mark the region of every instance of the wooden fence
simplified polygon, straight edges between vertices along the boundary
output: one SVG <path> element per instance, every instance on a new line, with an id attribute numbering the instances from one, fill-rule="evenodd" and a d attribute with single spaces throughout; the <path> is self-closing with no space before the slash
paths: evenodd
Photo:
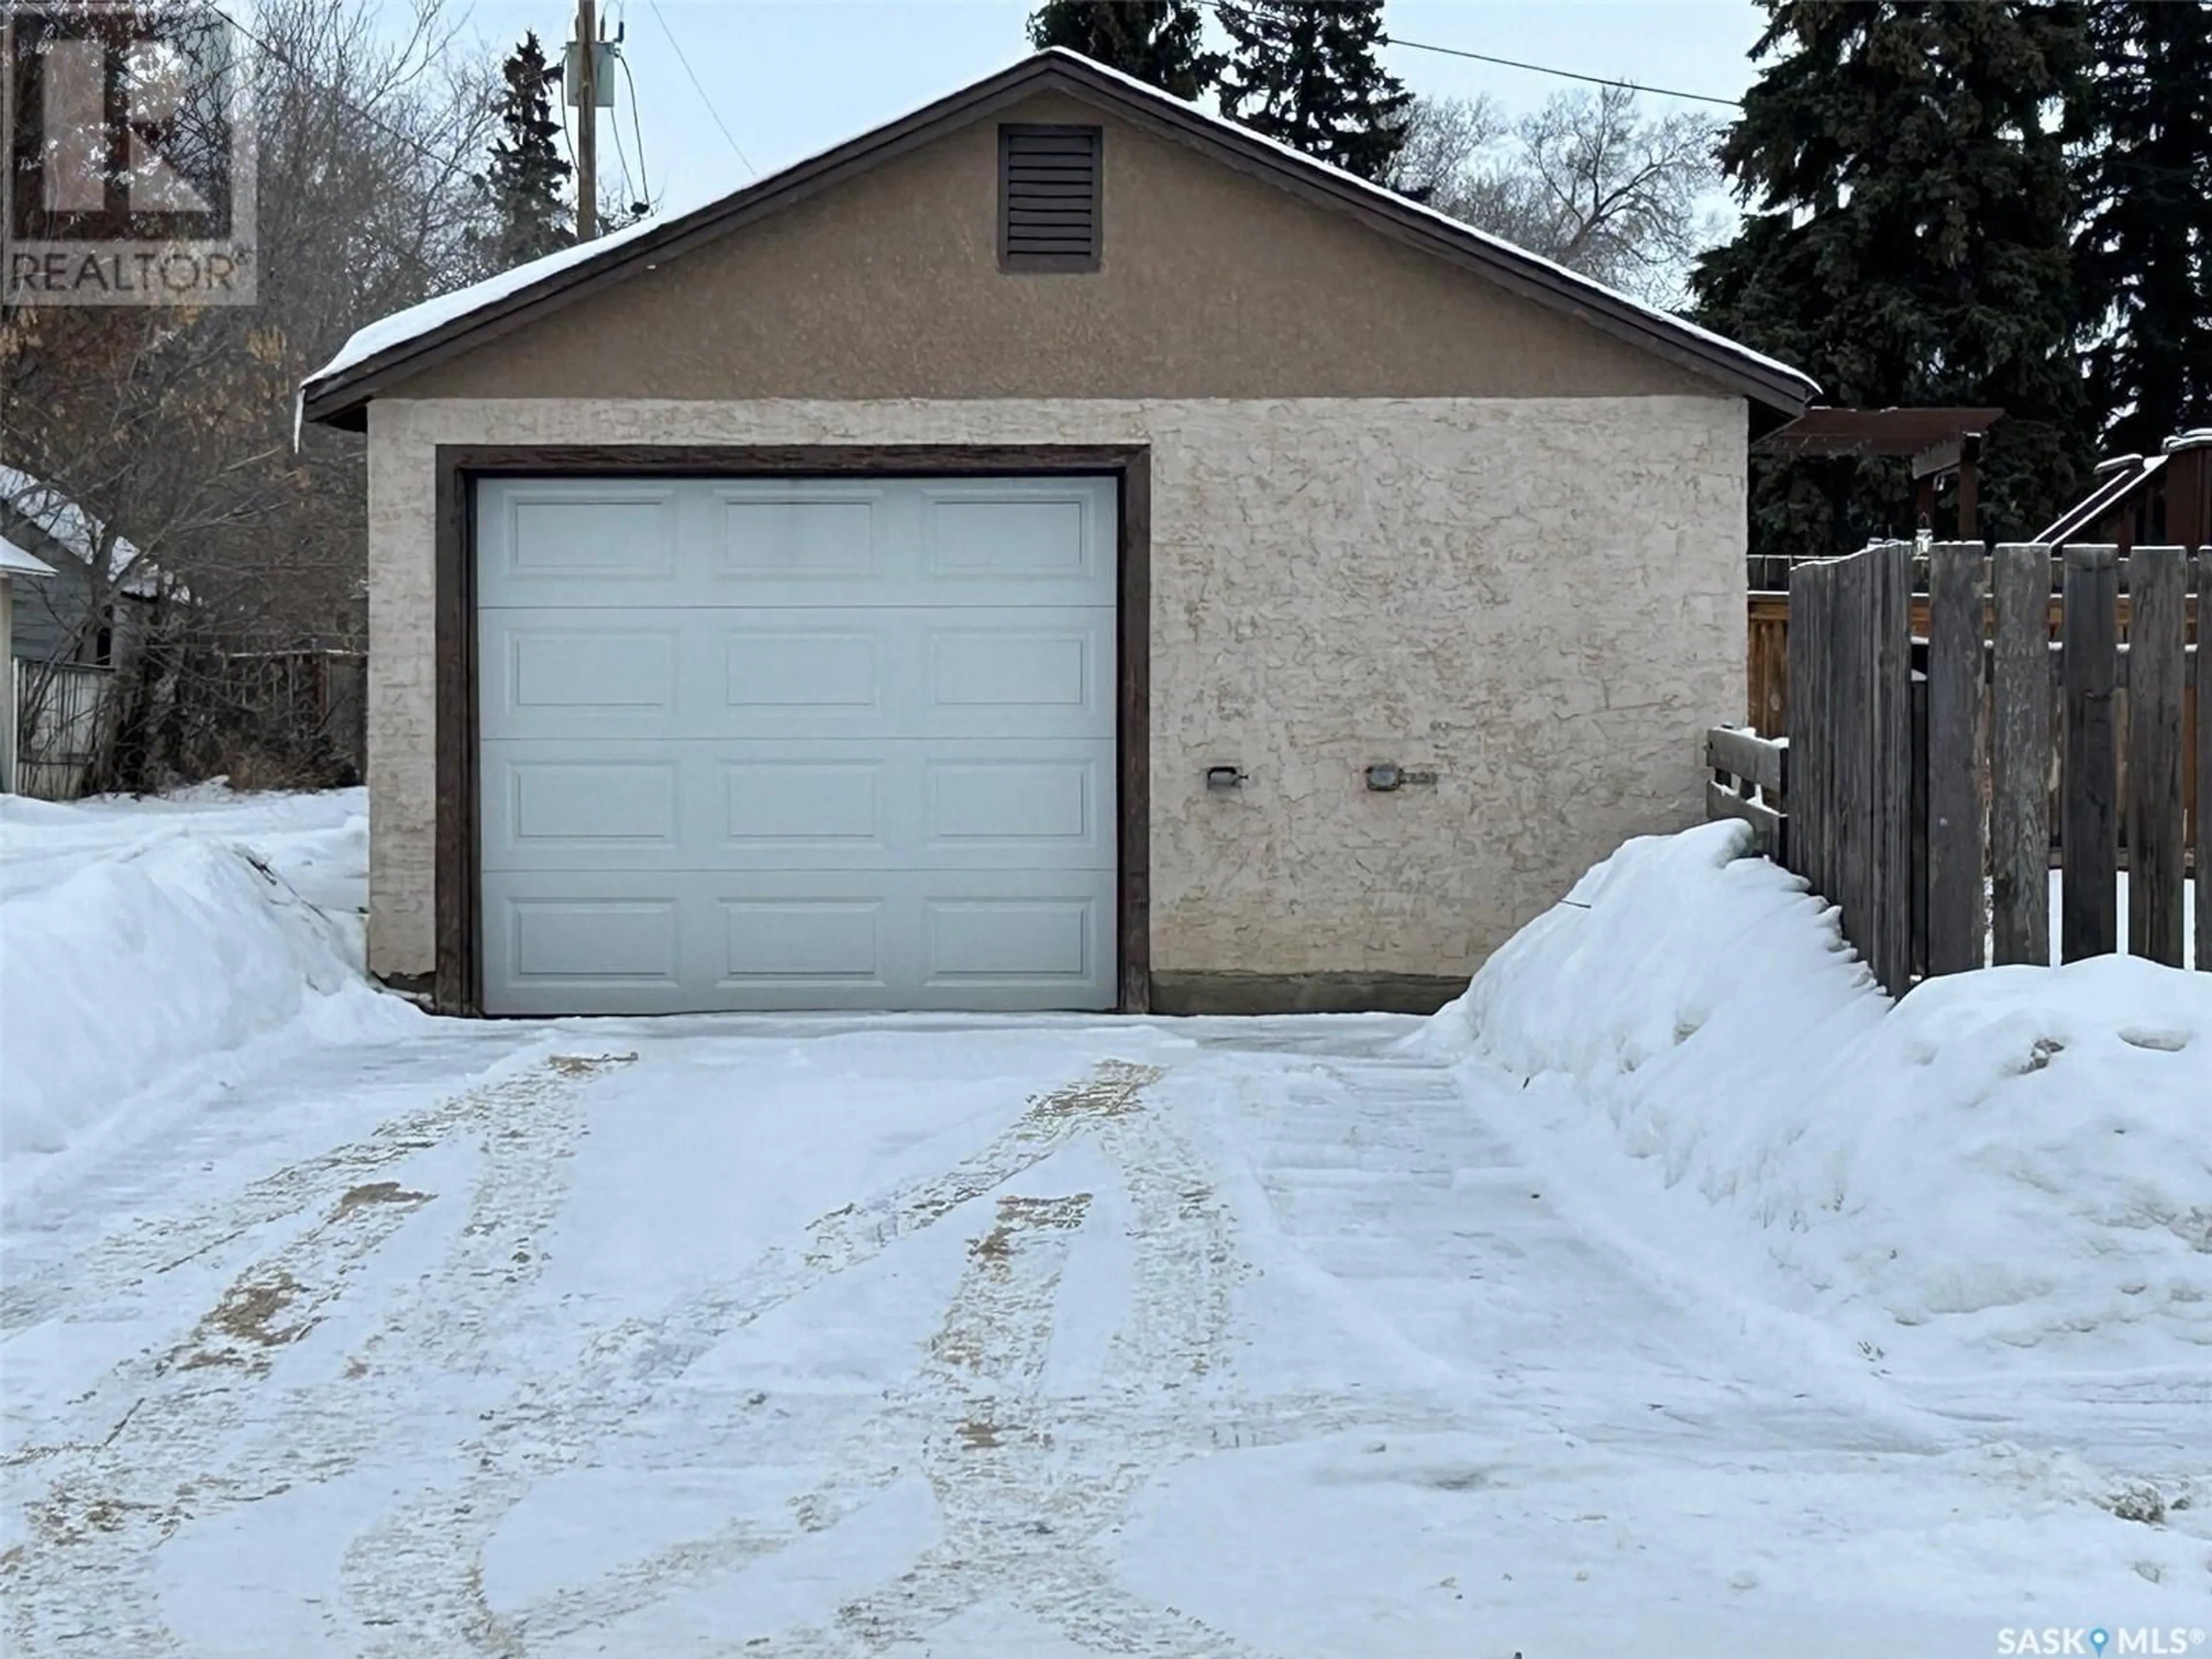
<path id="1" fill-rule="evenodd" d="M 14 662 L 18 726 L 14 752 L 13 790 L 26 795 L 53 800 L 74 800 L 82 791 L 88 774 L 97 766 L 112 733 L 118 700 L 115 672 L 107 667 L 15 659 Z"/>
<path id="2" fill-rule="evenodd" d="M 2118 892 L 2124 845 L 2129 886 L 2127 951 L 2176 967 L 2186 960 L 2185 886 L 2195 844 L 2196 964 L 2212 969 L 2212 708 L 2190 618 L 2191 557 L 2180 548 L 2000 546 L 1992 559 L 1978 544 L 1940 544 L 1929 551 L 1925 605 L 1915 605 L 1913 549 L 1898 543 L 1792 570 L 1787 643 L 1788 741 L 1725 729 L 1710 735 L 1708 811 L 1751 821 L 1764 847 L 1840 907 L 1844 933 L 1886 988 L 1899 994 L 1917 977 L 2004 963 L 2048 963 L 2051 847 L 2060 849 L 2060 954 L 2068 961 L 2119 950 Z M 2212 617 L 2212 550 L 2195 557 L 2197 622 Z M 2063 593 L 2053 606 L 2052 557 L 2062 559 Z"/>

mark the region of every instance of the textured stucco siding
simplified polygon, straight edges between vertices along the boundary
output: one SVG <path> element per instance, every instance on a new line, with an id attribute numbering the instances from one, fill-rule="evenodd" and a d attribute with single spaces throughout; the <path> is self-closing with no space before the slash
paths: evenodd
<path id="1" fill-rule="evenodd" d="M 1701 395 L 1714 386 L 1685 367 L 1373 228 L 1062 95 L 1028 100 L 672 258 L 662 259 L 388 388 L 407 398 L 884 399 L 986 400 Z M 1103 127 L 1100 266 L 1095 272 L 1008 275 L 999 268 L 998 120 L 1098 122 Z"/>
<path id="2" fill-rule="evenodd" d="M 1152 932 L 1154 969 L 1171 972 L 1463 974 L 1627 835 L 1680 828 L 1701 812 L 1700 732 L 1743 708 L 1746 413 L 1739 398 L 1665 396 L 1516 399 L 703 403 L 508 399 L 380 400 L 370 408 L 371 966 L 386 975 L 432 969 L 434 450 L 437 444 L 1143 442 L 1152 453 Z M 1378 760 L 1440 774 L 1437 786 L 1368 793 L 1362 769 Z M 1234 762 L 1251 775 L 1240 792 L 1208 793 L 1205 768 Z"/>

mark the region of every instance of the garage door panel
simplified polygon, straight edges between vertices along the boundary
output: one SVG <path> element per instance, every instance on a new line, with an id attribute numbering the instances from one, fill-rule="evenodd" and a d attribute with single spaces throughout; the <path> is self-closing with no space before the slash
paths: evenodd
<path id="1" fill-rule="evenodd" d="M 1091 938 L 1097 925 L 1097 902 L 1085 896 L 1026 899 L 999 897 L 976 899 L 932 898 L 924 903 L 927 953 L 924 984 L 939 989 L 1053 981 L 1076 987 L 1085 983 L 1091 965 Z"/>
<path id="2" fill-rule="evenodd" d="M 672 989 L 680 984 L 678 904 L 670 897 L 591 897 L 563 893 L 507 898 L 503 932 L 514 981 L 615 982 Z"/>
<path id="3" fill-rule="evenodd" d="M 728 610 L 697 613 L 684 625 L 712 632 L 726 702 L 712 714 L 687 713 L 686 730 L 738 737 L 1112 737 L 1115 720 L 1112 666 L 1116 659 L 1113 608 L 972 608 L 921 612 L 884 607 L 872 610 L 772 611 Z"/>
<path id="4" fill-rule="evenodd" d="M 1028 1011 L 1111 1007 L 1115 993 L 1111 874 L 1098 872 L 939 872 L 887 877 L 875 872 L 641 873 L 488 872 L 485 876 L 484 1001 L 487 1012 L 611 1014 L 782 1008 Z"/>
<path id="5" fill-rule="evenodd" d="M 903 608 L 996 605 L 1112 605 L 1116 486 L 1109 478 L 1049 480 L 826 481 L 485 480 L 477 489 L 480 605 L 592 609 L 606 605 Z"/>
<path id="6" fill-rule="evenodd" d="M 1109 544 L 1103 520 L 1111 494 L 1097 481 L 1071 479 L 981 486 L 953 483 L 922 487 L 924 573 L 929 579 L 959 580 L 1017 579 L 1085 581 L 1097 576 Z"/>
<path id="7" fill-rule="evenodd" d="M 723 897 L 720 906 L 721 958 L 715 988 L 775 995 L 779 991 L 806 992 L 834 987 L 881 994 L 890 988 L 897 975 L 884 957 L 886 901 L 879 897 L 860 899 L 780 896 L 770 898 Z"/>
<path id="8" fill-rule="evenodd" d="M 502 623 L 497 635 L 505 705 L 495 713 L 526 718 L 534 711 L 554 711 L 563 720 L 574 711 L 606 711 L 633 719 L 642 714 L 675 714 L 680 641 L 674 628 L 640 626 L 647 617 L 622 612 L 584 627 L 539 615 L 538 621 Z"/>
<path id="9" fill-rule="evenodd" d="M 750 720 L 787 722 L 813 715 L 845 722 L 879 714 L 885 707 L 884 674 L 887 645 L 881 624 L 868 617 L 833 628 L 817 622 L 796 624 L 769 617 L 758 622 L 726 624 L 714 643 L 722 659 L 726 716 L 732 725 L 741 726 Z"/>
<path id="10" fill-rule="evenodd" d="M 930 866 L 1112 868 L 1115 858 L 1111 744 L 1098 744 L 1089 756 L 1069 755 L 1064 745 L 1034 745 L 1027 756 L 1008 751 L 1024 745 L 962 745 L 968 754 L 932 752 L 919 758 L 923 784 L 918 793 L 923 815 L 919 847 Z"/>
<path id="11" fill-rule="evenodd" d="M 647 481 L 507 480 L 485 485 L 478 492 L 479 592 L 500 603 L 594 606 L 610 603 L 610 589 L 620 589 L 626 604 L 644 594 L 672 598 L 681 580 L 685 506 L 683 484 Z"/>
<path id="12" fill-rule="evenodd" d="M 1110 639 L 1110 629 L 1097 619 L 1076 616 L 1055 629 L 981 622 L 930 628 L 927 638 L 927 697 L 933 713 L 981 707 L 1095 710 L 1101 702 L 1094 657 L 1102 634 Z"/>
<path id="13" fill-rule="evenodd" d="M 647 1013 L 715 1009 L 1036 1009 L 1112 1007 L 1117 993 L 1114 489 L 1106 480 L 490 481 L 479 488 L 480 821 L 485 1007 L 498 1013 Z"/>
<path id="14" fill-rule="evenodd" d="M 888 811 L 896 789 L 891 761 L 859 753 L 844 761 L 786 754 L 720 762 L 722 814 L 721 839 L 733 862 L 750 862 L 780 851 L 796 860 L 862 858 L 879 863 L 895 843 Z"/>
<path id="15" fill-rule="evenodd" d="M 480 769 L 482 864 L 484 870 L 1093 870 L 1111 872 L 1115 865 L 1115 745 L 1109 740 L 917 739 L 825 742 L 509 739 L 484 742 Z"/>
<path id="16" fill-rule="evenodd" d="M 520 851 L 552 844 L 585 848 L 592 854 L 650 848 L 675 851 L 680 844 L 678 763 L 673 759 L 653 761 L 627 758 L 599 760 L 512 759 L 500 769 L 511 841 Z"/>
<path id="17" fill-rule="evenodd" d="M 480 615 L 483 738 L 690 738 L 1110 737 L 1114 730 L 1115 612 L 1095 607 L 932 611 L 842 611 L 487 609 Z"/>
<path id="18" fill-rule="evenodd" d="M 884 492 L 881 489 L 763 485 L 746 493 L 724 488 L 716 492 L 721 510 L 721 574 L 749 580 L 774 580 L 797 583 L 860 580 L 873 583 L 884 575 L 878 523 Z"/>

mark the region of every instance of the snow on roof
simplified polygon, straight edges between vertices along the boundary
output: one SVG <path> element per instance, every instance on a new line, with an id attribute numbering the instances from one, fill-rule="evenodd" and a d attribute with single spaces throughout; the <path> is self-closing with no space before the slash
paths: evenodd
<path id="1" fill-rule="evenodd" d="M 348 370 L 395 347 L 412 342 L 498 303 L 514 294 L 732 196 L 763 188 L 853 142 L 848 139 L 804 157 L 752 184 L 702 198 L 680 211 L 662 212 L 592 241 L 555 252 L 480 282 L 392 313 L 356 331 L 330 361 L 302 381 L 295 410 L 295 437 L 305 397 Z M 1664 330 L 1686 335 L 1750 361 L 1801 386 L 1809 397 L 1820 391 L 1817 382 L 1794 368 L 1437 210 L 1194 105 L 1182 105 L 1191 115 L 1242 140 L 1276 152 L 1295 167 L 1324 173 L 1349 189 L 1429 220 L 1450 234 L 1475 240 L 1549 273 L 1562 284 L 1645 316 Z M 1119 83 L 1146 100 L 1170 99 L 1160 88 L 1066 48 L 1054 46 L 1035 55 L 1039 58 L 1065 61 L 1102 80 Z M 933 100 L 879 125 L 895 125 L 943 100 Z"/>
<path id="2" fill-rule="evenodd" d="M 310 388 L 374 356 L 486 307 L 532 283 L 655 230 L 682 214 L 661 212 L 588 242 L 558 250 L 476 283 L 424 301 L 365 325 L 350 336 L 332 359 L 308 377 L 302 389 Z M 693 204 L 684 211 L 692 211 L 732 192 L 721 192 Z"/>
<path id="3" fill-rule="evenodd" d="M 2088 494 L 2070 506 L 2033 538 L 2038 543 L 2059 544 L 2078 537 L 2161 470 L 2168 459 L 2163 453 L 2147 458 L 2138 455 L 2113 459 L 2125 464 L 2099 468 L 2099 480 Z"/>
<path id="4" fill-rule="evenodd" d="M 0 576 L 39 578 L 52 576 L 55 573 L 52 567 L 19 547 L 3 537 L 0 537 Z"/>
<path id="5" fill-rule="evenodd" d="M 97 520 L 59 489 L 16 468 L 0 465 L 0 500 L 35 526 L 61 548 L 88 566 L 95 556 L 103 529 Z M 161 591 L 161 575 L 135 544 L 118 534 L 109 551 L 108 575 L 121 580 L 124 592 L 149 598 Z"/>

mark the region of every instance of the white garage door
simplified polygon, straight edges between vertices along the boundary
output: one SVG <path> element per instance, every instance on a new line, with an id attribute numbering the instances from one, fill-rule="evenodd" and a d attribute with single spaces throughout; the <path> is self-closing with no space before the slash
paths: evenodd
<path id="1" fill-rule="evenodd" d="M 1115 1002 L 1115 484 L 1111 480 L 485 480 L 477 493 L 483 994 L 491 1013 L 636 1013 L 737 1009 L 1103 1009 Z"/>

